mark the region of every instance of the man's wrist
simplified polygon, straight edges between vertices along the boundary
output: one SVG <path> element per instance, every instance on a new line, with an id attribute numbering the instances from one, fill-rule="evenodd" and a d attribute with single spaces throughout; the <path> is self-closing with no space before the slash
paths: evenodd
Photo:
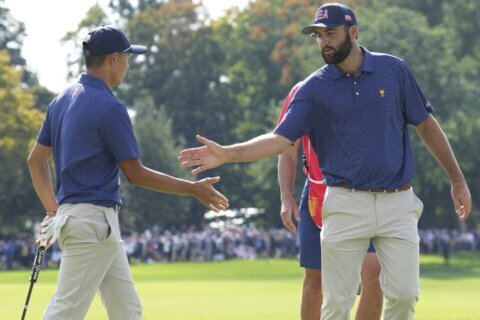
<path id="1" fill-rule="evenodd" d="M 56 210 L 54 211 L 48 211 L 46 212 L 47 216 L 52 217 L 54 217 L 56 215 L 57 211 Z"/>
<path id="2" fill-rule="evenodd" d="M 292 193 L 281 193 L 281 197 L 280 195 L 281 201 L 294 199 L 294 197 Z"/>

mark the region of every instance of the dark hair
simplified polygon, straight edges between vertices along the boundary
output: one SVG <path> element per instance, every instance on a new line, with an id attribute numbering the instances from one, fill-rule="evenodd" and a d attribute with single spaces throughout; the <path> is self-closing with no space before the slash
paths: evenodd
<path id="1" fill-rule="evenodd" d="M 101 55 L 99 56 L 85 56 L 85 62 L 87 69 L 89 68 L 96 67 L 100 67 L 105 61 L 108 55 Z"/>

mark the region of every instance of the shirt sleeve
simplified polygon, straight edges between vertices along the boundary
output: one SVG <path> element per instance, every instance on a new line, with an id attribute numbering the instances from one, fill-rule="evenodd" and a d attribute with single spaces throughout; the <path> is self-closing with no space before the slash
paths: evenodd
<path id="1" fill-rule="evenodd" d="M 429 114 L 433 112 L 433 109 L 429 101 L 424 94 L 418 84 L 415 78 L 411 72 L 406 65 L 402 63 L 402 72 L 403 98 L 404 108 L 403 110 L 405 117 L 406 122 L 413 125 L 417 125 L 426 120 Z"/>
<path id="2" fill-rule="evenodd" d="M 113 107 L 102 116 L 100 130 L 100 134 L 108 151 L 110 152 L 117 162 L 119 162 L 130 159 L 140 158 L 139 148 L 136 140 L 130 118 L 126 108 L 122 103 Z"/>
<path id="3" fill-rule="evenodd" d="M 52 102 L 47 109 L 47 111 L 44 120 L 37 137 L 37 142 L 42 145 L 50 147 L 52 146 L 51 135 L 51 109 L 53 102 Z"/>
<path id="4" fill-rule="evenodd" d="M 275 133 L 283 136 L 291 141 L 295 141 L 299 138 L 311 131 L 313 116 L 313 106 L 312 99 L 308 96 L 308 91 L 305 86 L 301 86 L 295 95 L 283 119 L 274 130 Z"/>

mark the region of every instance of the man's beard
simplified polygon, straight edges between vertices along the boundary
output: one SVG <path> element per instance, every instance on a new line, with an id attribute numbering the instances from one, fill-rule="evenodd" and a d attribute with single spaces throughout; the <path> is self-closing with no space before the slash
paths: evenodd
<path id="1" fill-rule="evenodd" d="M 326 47 L 322 49 L 321 53 L 324 60 L 326 64 L 338 64 L 342 62 L 347 58 L 350 53 L 352 48 L 352 44 L 351 39 L 349 34 L 347 32 L 345 40 L 341 43 L 338 49 L 338 50 L 333 47 L 329 46 L 326 46 Z M 324 51 L 324 50 L 328 48 L 334 51 L 334 53 L 330 55 L 326 55 Z"/>

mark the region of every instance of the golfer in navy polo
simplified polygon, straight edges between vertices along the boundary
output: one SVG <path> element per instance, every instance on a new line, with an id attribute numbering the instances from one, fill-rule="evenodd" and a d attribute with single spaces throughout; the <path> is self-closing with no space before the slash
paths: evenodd
<path id="1" fill-rule="evenodd" d="M 281 197 L 281 211 L 280 216 L 285 227 L 295 234 L 297 229 L 292 219 L 293 215 L 298 223 L 299 253 L 299 264 L 304 269 L 303 288 L 300 312 L 302 320 L 320 320 L 320 312 L 323 301 L 322 289 L 320 232 L 322 227 L 322 206 L 327 186 L 326 185 L 315 153 L 307 136 L 303 136 L 302 139 L 297 140 L 292 148 L 289 148 L 278 157 L 278 178 Z M 383 296 L 379 282 L 380 267 L 374 246 L 371 242 L 361 270 L 361 295 L 354 319 L 371 320 L 379 320 L 382 312 Z M 304 172 L 307 177 L 298 207 L 294 197 L 294 184 L 300 145 L 302 144 Z M 301 85 L 299 82 L 292 89 L 284 101 L 281 113 L 278 122 L 282 121 L 284 116 Z"/>
<path id="2" fill-rule="evenodd" d="M 99 291 L 110 320 L 122 320 L 141 319 L 142 306 L 133 282 L 121 237 L 118 215 L 121 204 L 119 171 L 120 167 L 130 183 L 159 192 L 193 196 L 210 209 L 217 211 L 228 207 L 228 200 L 211 186 L 220 178 L 209 178 L 194 182 L 178 179 L 142 166 L 140 154 L 127 109 L 113 94 L 110 88 L 121 84 L 128 68 L 128 55 L 133 54 L 144 54 L 147 50 L 145 46 L 132 45 L 121 30 L 112 26 L 101 26 L 92 30 L 83 41 L 83 49 L 87 70 L 86 74 L 82 74 L 78 82 L 58 95 L 50 104 L 36 143 L 31 152 L 28 161 L 34 187 L 47 212 L 46 216 L 41 226 L 42 238 L 49 239 L 49 246 L 58 238 L 63 254 L 58 277 L 57 288 L 42 319 L 51 320 L 84 319 L 96 292 Z M 53 155 L 56 172 L 56 197 L 54 192 L 48 160 Z"/>
<path id="3" fill-rule="evenodd" d="M 411 184 L 414 172 L 413 157 L 407 129 L 408 124 L 415 126 L 419 136 L 451 180 L 453 202 L 459 219 L 465 221 L 471 210 L 471 196 L 466 182 L 444 133 L 432 114 L 432 107 L 418 85 L 414 77 L 402 60 L 391 55 L 371 52 L 358 44 L 358 30 L 356 16 L 349 7 L 336 3 L 328 3 L 319 8 L 312 24 L 301 31 L 316 38 L 323 58 L 327 64 L 309 76 L 298 91 L 284 119 L 274 131 L 246 142 L 224 147 L 199 135 L 197 140 L 205 146 L 181 151 L 179 159 L 183 166 L 196 166 L 192 173 L 196 174 L 228 162 L 252 161 L 278 154 L 291 147 L 298 138 L 308 135 L 318 156 L 318 161 L 328 185 L 322 209 L 323 227 L 321 234 L 322 284 L 324 302 L 321 311 L 321 320 L 348 319 L 355 298 L 362 263 L 372 238 L 381 267 L 381 286 L 387 301 L 384 311 L 384 320 L 412 319 L 419 294 L 419 241 L 417 226 L 424 205 L 413 192 Z"/>

